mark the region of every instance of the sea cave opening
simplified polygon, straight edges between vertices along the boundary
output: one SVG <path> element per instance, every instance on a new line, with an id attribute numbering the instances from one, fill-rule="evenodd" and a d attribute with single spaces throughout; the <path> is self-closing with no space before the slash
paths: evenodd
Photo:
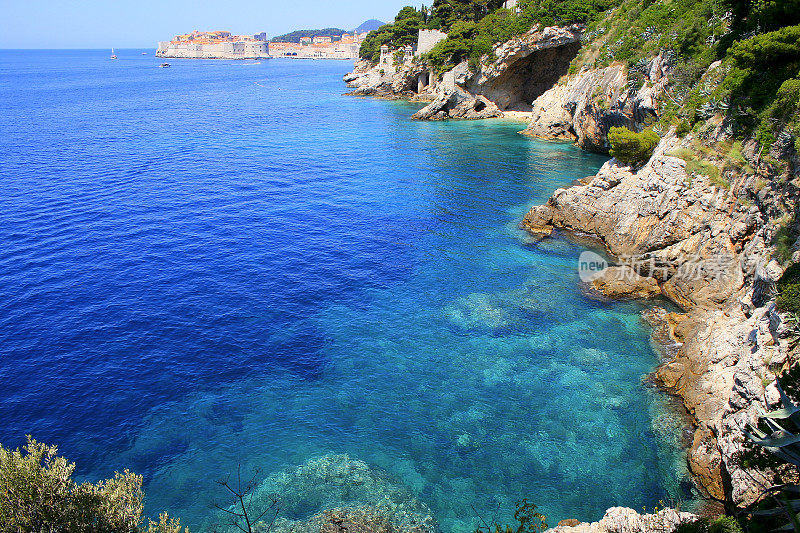
<path id="1" fill-rule="evenodd" d="M 559 46 L 536 51 L 511 63 L 503 73 L 491 81 L 481 90 L 482 94 L 497 104 L 501 110 L 526 111 L 531 111 L 532 102 L 557 83 L 560 77 L 568 73 L 570 63 L 576 57 L 581 43 L 575 42 Z"/>

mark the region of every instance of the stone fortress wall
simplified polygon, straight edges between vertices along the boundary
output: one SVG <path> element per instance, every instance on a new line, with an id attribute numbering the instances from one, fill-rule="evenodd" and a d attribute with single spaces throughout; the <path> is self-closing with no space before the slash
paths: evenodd
<path id="1" fill-rule="evenodd" d="M 418 43 L 416 53 L 417 57 L 429 52 L 430 52 L 437 43 L 447 38 L 447 34 L 438 30 L 419 30 L 418 39 Z"/>
<path id="2" fill-rule="evenodd" d="M 222 59 L 259 59 L 269 57 L 269 43 L 264 41 L 230 41 L 215 43 L 175 42 L 166 41 L 160 43 L 155 56 L 160 57 L 181 58 Z"/>

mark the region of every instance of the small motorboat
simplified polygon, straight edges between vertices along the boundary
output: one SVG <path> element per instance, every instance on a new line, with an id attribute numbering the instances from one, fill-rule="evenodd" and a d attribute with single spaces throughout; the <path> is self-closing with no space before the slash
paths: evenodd
<path id="1" fill-rule="evenodd" d="M 110 59 L 113 60 L 114 60 L 118 59 L 116 54 L 115 53 L 113 47 L 112 49 Z"/>
<path id="2" fill-rule="evenodd" d="M 147 55 L 147 52 L 142 52 L 141 55 Z"/>
<path id="3" fill-rule="evenodd" d="M 160 66 L 160 68 L 169 68 L 172 66 L 168 63 L 162 63 Z"/>

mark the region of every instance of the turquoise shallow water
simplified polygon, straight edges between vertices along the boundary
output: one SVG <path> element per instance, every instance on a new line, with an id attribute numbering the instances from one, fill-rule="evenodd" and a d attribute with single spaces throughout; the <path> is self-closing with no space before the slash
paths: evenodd
<path id="1" fill-rule="evenodd" d="M 0 442 L 18 444 L 25 432 L 60 444 L 86 477 L 104 476 L 126 466 L 145 474 L 148 512 L 167 508 L 198 530 L 214 517 L 211 502 L 227 502 L 214 481 L 237 469 L 259 468 L 266 488 L 284 498 L 284 517 L 301 520 L 330 505 L 379 502 L 380 492 L 397 491 L 427 507 L 445 532 L 473 530 L 478 516 L 508 519 L 516 499 L 534 500 L 553 524 L 564 517 L 596 521 L 608 506 L 652 507 L 661 499 L 689 497 L 675 437 L 678 423 L 663 397 L 641 382 L 657 362 L 635 303 L 598 303 L 580 295 L 576 266 L 581 247 L 558 238 L 535 244 L 517 227 L 525 211 L 571 181 L 594 172 L 605 159 L 559 144 L 539 142 L 516 134 L 523 126 L 509 121 L 433 123 L 410 122 L 411 104 L 344 97 L 340 78 L 350 65 L 336 62 L 175 62 L 172 69 L 156 69 L 156 59 L 125 50 L 113 65 L 99 51 L 0 53 L 5 146 L 0 147 L 0 170 L 9 187 L 0 200 L 0 230 L 7 245 L 0 255 L 2 379 L 11 386 L 0 393 Z M 346 464 L 342 454 L 380 470 L 387 480 L 344 492 L 333 477 L 321 464 Z M 280 473 L 312 461 L 290 484 Z"/>

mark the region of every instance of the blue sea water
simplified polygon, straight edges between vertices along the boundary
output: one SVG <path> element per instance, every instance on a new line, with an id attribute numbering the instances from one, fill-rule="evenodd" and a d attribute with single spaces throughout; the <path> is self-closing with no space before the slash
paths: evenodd
<path id="1" fill-rule="evenodd" d="M 260 481 L 322 457 L 347 457 L 373 466 L 431 510 L 443 531 L 472 531 L 478 516 L 508 519 L 517 499 L 533 500 L 553 524 L 564 517 L 596 521 L 609 506 L 653 507 L 660 499 L 688 497 L 676 435 L 679 424 L 664 398 L 641 381 L 657 362 L 636 303 L 600 303 L 581 296 L 575 267 L 582 248 L 558 237 L 535 244 L 517 226 L 526 210 L 577 178 L 593 173 L 605 160 L 563 144 L 541 142 L 517 135 L 523 125 L 510 121 L 427 123 L 410 121 L 413 104 L 346 97 L 341 79 L 351 63 L 320 61 L 173 61 L 172 69 L 157 69 L 160 59 L 123 49 L 114 63 L 105 51 L 0 51 L 0 297 L 0 442 L 9 447 L 23 443 L 25 433 L 58 445 L 88 480 L 128 467 L 144 475 L 148 514 L 167 508 L 197 530 L 213 519 L 212 502 L 228 503 L 214 482 L 237 469 L 260 469 Z M 286 508 L 298 520 L 338 502 L 339 491 Z"/>

